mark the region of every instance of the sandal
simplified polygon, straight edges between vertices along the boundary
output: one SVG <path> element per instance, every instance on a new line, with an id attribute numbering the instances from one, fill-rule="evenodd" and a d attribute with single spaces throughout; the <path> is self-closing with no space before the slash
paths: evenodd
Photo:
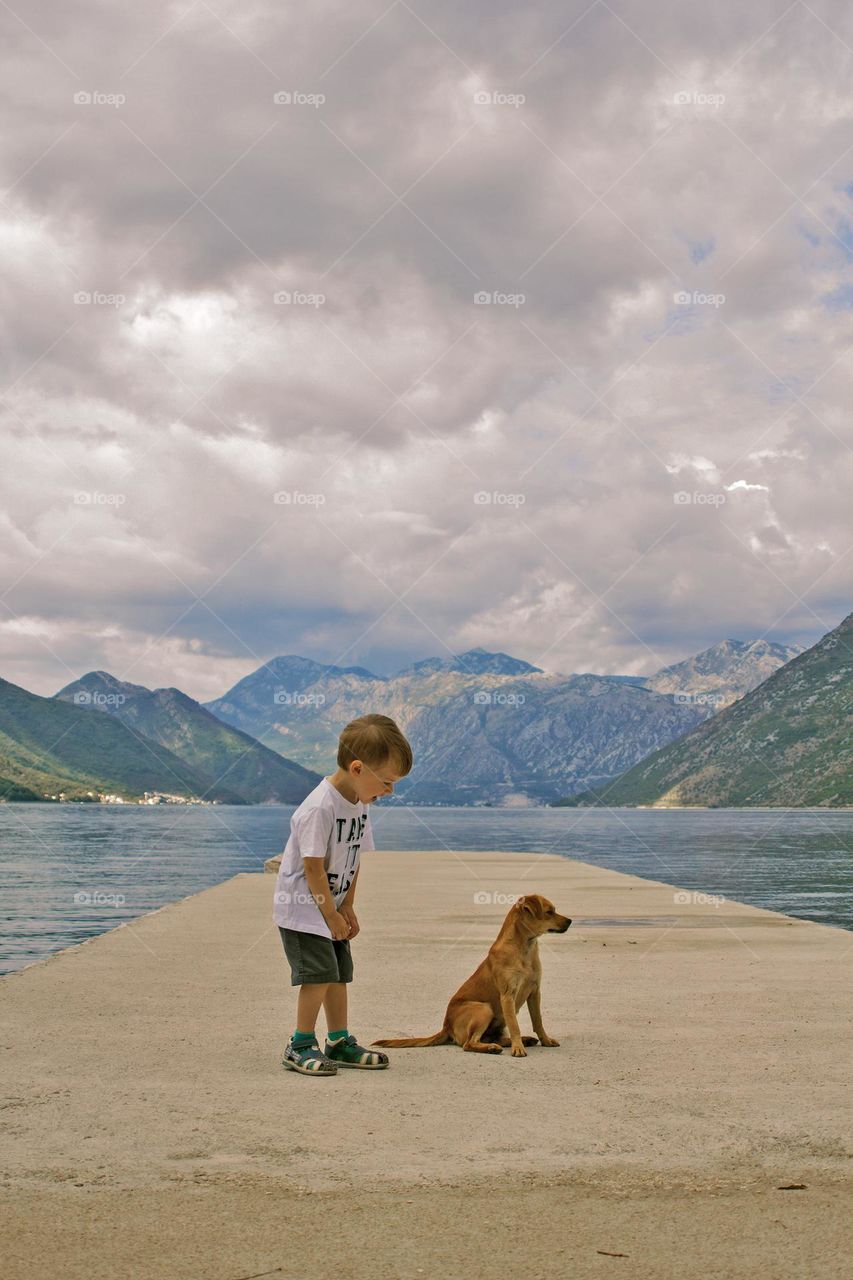
<path id="1" fill-rule="evenodd" d="M 337 1066 L 320 1050 L 316 1040 L 302 1047 L 296 1047 L 290 1040 L 284 1051 L 282 1064 L 286 1069 L 309 1075 L 332 1075 L 337 1074 Z"/>
<path id="2" fill-rule="evenodd" d="M 369 1050 L 359 1045 L 352 1034 L 332 1041 L 326 1039 L 325 1050 L 326 1058 L 339 1066 L 366 1069 L 380 1069 L 389 1066 L 389 1059 L 386 1054 L 373 1050 Z"/>

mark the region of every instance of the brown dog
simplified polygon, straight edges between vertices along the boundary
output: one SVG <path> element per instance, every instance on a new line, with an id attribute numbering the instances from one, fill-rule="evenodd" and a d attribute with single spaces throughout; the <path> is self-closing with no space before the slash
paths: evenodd
<path id="1" fill-rule="evenodd" d="M 442 1030 L 430 1037 L 376 1040 L 372 1044 L 383 1047 L 417 1047 L 455 1043 L 467 1051 L 500 1054 L 503 1047 L 511 1047 L 513 1056 L 527 1056 L 525 1046 L 540 1042 L 544 1046 L 558 1046 L 559 1042 L 546 1034 L 542 1022 L 540 1004 L 541 967 L 537 938 L 547 932 L 567 932 L 572 920 L 556 913 L 554 905 L 540 894 L 532 894 L 519 898 L 509 911 L 487 957 L 452 997 L 447 1009 Z M 536 1036 L 522 1036 L 518 1025 L 517 1012 L 526 1001 Z"/>

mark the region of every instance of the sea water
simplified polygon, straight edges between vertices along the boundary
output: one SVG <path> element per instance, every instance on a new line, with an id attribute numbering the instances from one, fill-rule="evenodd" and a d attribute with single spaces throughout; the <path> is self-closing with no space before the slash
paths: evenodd
<path id="1" fill-rule="evenodd" d="M 386 798 L 371 807 L 375 839 L 378 849 L 504 850 L 531 854 L 552 853 L 679 886 L 694 893 L 728 897 L 805 919 L 853 930 L 853 811 L 803 810 L 675 810 L 419 807 Z M 282 851 L 289 830 L 290 806 L 146 806 L 0 804 L 0 972 L 11 971 L 244 871 L 260 872 L 265 859 Z M 526 874 L 518 892 L 535 890 L 535 876 Z"/>

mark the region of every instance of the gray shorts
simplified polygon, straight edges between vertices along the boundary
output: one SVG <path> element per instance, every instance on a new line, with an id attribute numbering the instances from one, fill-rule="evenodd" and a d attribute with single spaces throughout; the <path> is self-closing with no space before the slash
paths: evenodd
<path id="1" fill-rule="evenodd" d="M 286 955 L 291 967 L 291 985 L 296 986 L 334 982 L 351 983 L 353 976 L 353 966 L 349 940 L 338 941 L 315 934 L 279 927 Z"/>

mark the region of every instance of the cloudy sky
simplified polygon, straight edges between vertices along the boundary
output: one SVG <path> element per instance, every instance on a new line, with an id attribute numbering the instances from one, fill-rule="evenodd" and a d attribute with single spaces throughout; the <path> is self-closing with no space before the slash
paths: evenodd
<path id="1" fill-rule="evenodd" d="M 0 8 L 2 131 L 2 509 L 0 513 L 0 675 L 46 694 L 94 667 L 149 686 L 176 684 L 198 698 L 214 697 L 268 657 L 287 652 L 388 673 L 416 658 L 479 646 L 506 651 L 552 670 L 646 673 L 728 636 L 810 643 L 851 611 L 853 262 L 853 11 L 841 0 L 691 6 L 626 0 L 568 3 L 209 0 L 115 4 L 113 0 L 4 0 Z"/>

